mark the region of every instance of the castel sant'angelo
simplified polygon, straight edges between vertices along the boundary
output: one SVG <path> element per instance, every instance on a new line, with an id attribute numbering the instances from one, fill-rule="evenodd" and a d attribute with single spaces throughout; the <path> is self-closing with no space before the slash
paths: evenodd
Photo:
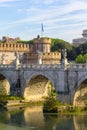
<path id="1" fill-rule="evenodd" d="M 49 38 L 37 36 L 38 37 L 33 39 L 33 44 L 29 44 L 21 43 L 21 42 L 20 38 L 11 38 L 7 36 L 3 36 L 2 39 L 1 41 L 0 39 L 0 64 L 13 64 L 15 63 L 15 59 L 16 59 L 18 53 L 19 60 L 21 64 L 59 64 L 61 59 L 61 53 L 57 52 L 51 52 L 50 47 L 51 49 L 51 39 Z"/>

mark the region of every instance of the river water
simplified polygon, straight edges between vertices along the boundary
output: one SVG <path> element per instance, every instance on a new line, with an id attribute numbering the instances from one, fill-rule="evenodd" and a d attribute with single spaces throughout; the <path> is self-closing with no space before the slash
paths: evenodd
<path id="1" fill-rule="evenodd" d="M 0 130 L 87 130 L 87 115 L 71 116 L 60 115 L 54 114 L 56 115 L 52 114 L 46 114 L 44 115 L 42 111 L 42 107 L 38 107 L 36 106 L 34 107 L 29 107 L 17 109 L 15 107 L 15 110 L 11 109 L 10 110 L 0 111 Z"/>

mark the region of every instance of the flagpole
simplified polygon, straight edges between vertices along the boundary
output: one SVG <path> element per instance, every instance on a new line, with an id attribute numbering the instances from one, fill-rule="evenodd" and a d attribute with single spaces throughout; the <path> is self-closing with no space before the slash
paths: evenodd
<path id="1" fill-rule="evenodd" d="M 44 28 L 43 27 L 43 22 L 41 25 L 41 37 L 43 37 Z"/>

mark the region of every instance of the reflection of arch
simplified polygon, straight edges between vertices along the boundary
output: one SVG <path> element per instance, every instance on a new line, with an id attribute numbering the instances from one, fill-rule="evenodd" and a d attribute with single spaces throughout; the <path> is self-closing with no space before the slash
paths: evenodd
<path id="1" fill-rule="evenodd" d="M 74 126 L 75 126 L 75 130 L 86 130 L 87 128 L 87 117 L 84 115 L 80 116 L 73 116 Z"/>
<path id="2" fill-rule="evenodd" d="M 44 118 L 42 108 L 41 106 L 35 106 L 33 107 L 26 107 L 24 110 L 24 115 L 25 123 L 30 126 L 32 127 L 33 126 L 34 127 L 38 126 L 36 127 L 44 126 Z"/>
<path id="3" fill-rule="evenodd" d="M 75 90 L 73 98 L 73 105 L 76 106 L 85 106 L 85 102 L 87 95 L 87 75 L 85 75 L 78 80 L 78 85 Z"/>
<path id="4" fill-rule="evenodd" d="M 4 74 L 0 73 L 0 95 L 9 95 L 10 93 L 10 84 L 8 79 L 5 75 L 4 77 Z"/>
<path id="5" fill-rule="evenodd" d="M 48 78 L 47 76 L 49 75 L 45 74 L 39 72 L 38 74 L 38 72 L 36 73 L 31 74 L 31 75 L 26 82 L 26 85 L 24 89 L 24 98 L 30 100 L 37 100 L 35 101 L 39 100 L 43 100 L 44 97 L 48 96 L 48 94 L 50 90 L 50 86 L 49 81 L 53 82 L 52 83 L 53 86 L 54 84 L 52 79 L 51 81 L 51 77 Z"/>

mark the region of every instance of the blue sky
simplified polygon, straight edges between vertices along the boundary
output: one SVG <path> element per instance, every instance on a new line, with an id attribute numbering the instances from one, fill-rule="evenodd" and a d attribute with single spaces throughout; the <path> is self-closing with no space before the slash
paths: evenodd
<path id="1" fill-rule="evenodd" d="M 72 39 L 82 37 L 81 34 L 84 29 L 87 29 L 87 0 L 0 0 L 0 39 L 4 36 L 15 37 L 19 37 L 23 40 L 29 40 L 35 38 L 38 34 L 41 35 L 41 23 L 43 23 L 44 30 L 43 35 L 44 36 L 56 38 L 59 38 L 69 42 L 72 42 Z"/>

